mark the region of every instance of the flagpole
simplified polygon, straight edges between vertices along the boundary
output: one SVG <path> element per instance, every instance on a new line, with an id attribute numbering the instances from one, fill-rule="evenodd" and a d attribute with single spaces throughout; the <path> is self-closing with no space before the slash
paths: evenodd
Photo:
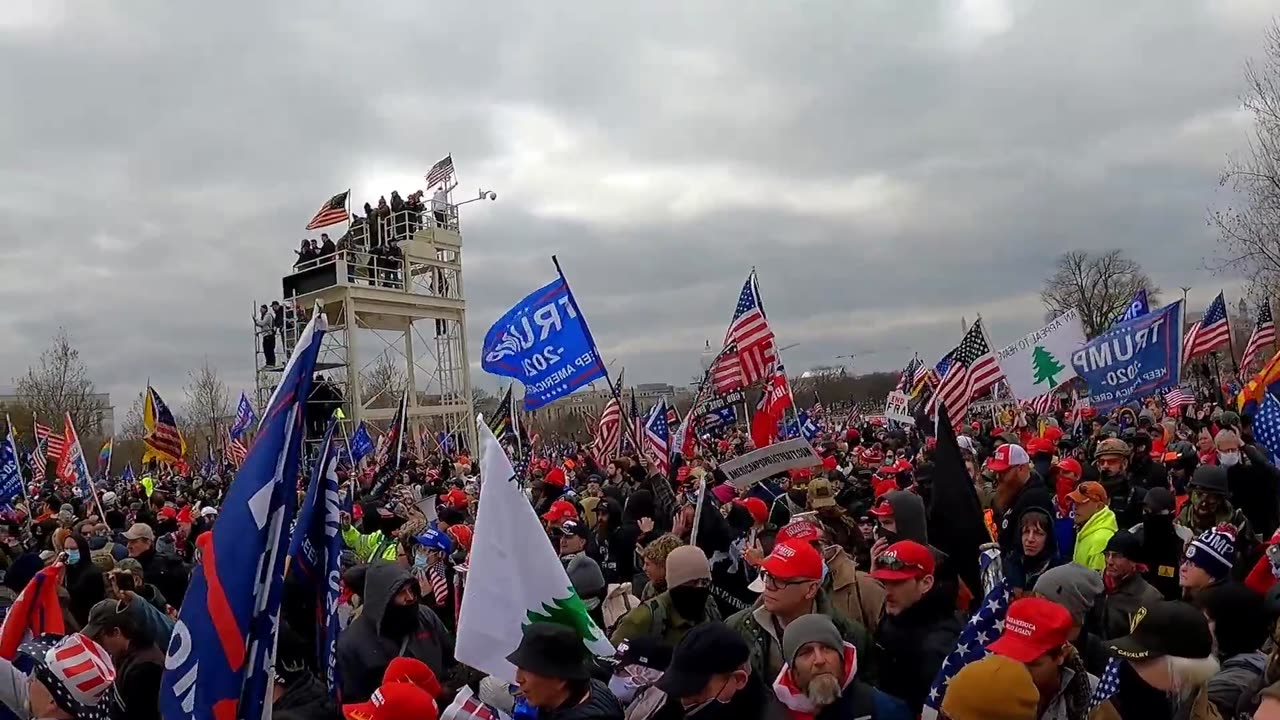
<path id="1" fill-rule="evenodd" d="M 1239 373 L 1239 368 L 1234 350 L 1234 342 L 1230 319 L 1230 313 L 1226 311 L 1225 296 L 1223 303 L 1224 311 L 1224 316 L 1226 320 L 1228 332 L 1228 339 L 1230 356 L 1232 363 L 1233 372 L 1238 379 Z M 1224 295 L 1224 291 L 1220 290 L 1220 295 Z"/>
<path id="2" fill-rule="evenodd" d="M 21 469 L 21 465 L 17 451 L 12 422 L 8 413 L 5 416 L 8 432 L 8 436 L 7 440 L 14 458 L 21 491 L 27 506 L 26 518 L 29 529 L 33 520 L 31 518 L 33 510 L 27 489 L 25 481 L 22 476 Z M 39 444 L 37 440 L 37 452 L 39 449 Z"/>
<path id="3" fill-rule="evenodd" d="M 558 275 L 565 287 L 568 300 L 581 322 L 584 334 L 590 345 L 612 394 L 614 400 L 618 402 L 620 414 L 624 421 L 623 425 L 629 435 L 634 436 L 634 420 L 630 423 L 625 422 L 627 415 L 627 411 L 619 395 L 619 389 L 614 386 L 610 377 L 608 367 L 603 360 L 585 317 L 577 303 L 569 282 L 562 269 L 557 256 L 553 254 L 551 258 Z M 638 446 L 637 438 L 632 437 L 633 445 Z"/>

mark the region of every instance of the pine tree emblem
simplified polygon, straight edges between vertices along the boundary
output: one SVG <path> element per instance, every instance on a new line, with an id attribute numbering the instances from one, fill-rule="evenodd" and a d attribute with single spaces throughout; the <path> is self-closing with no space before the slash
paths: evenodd
<path id="1" fill-rule="evenodd" d="M 562 598 L 553 598 L 552 604 L 542 603 L 541 611 L 527 610 L 527 623 L 542 622 L 556 623 L 572 629 L 587 642 L 599 640 L 598 632 L 584 604 L 571 586 L 567 591 L 569 596 Z"/>
<path id="2" fill-rule="evenodd" d="M 1050 391 L 1058 387 L 1057 375 L 1065 370 L 1064 366 L 1047 350 L 1042 346 L 1036 346 L 1033 351 L 1032 360 L 1034 377 L 1033 384 L 1037 385 L 1047 381 Z"/>

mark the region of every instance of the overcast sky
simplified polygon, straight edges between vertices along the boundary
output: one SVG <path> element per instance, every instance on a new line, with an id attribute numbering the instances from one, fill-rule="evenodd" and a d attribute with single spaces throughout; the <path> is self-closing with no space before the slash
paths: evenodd
<path id="1" fill-rule="evenodd" d="M 452 151 L 464 190 L 495 189 L 500 199 L 464 207 L 464 268 L 473 361 L 484 332 L 516 299 L 554 276 L 548 256 L 558 253 L 605 357 L 627 367 L 629 381 L 685 381 L 696 371 L 704 340 L 721 338 L 747 271 L 756 265 L 767 310 L 794 373 L 856 352 L 855 370 L 899 369 L 915 350 L 932 361 L 959 341 L 961 317 L 984 316 L 998 345 L 1039 327 L 1044 311 L 1036 295 L 1057 254 L 1068 249 L 1124 249 L 1139 258 L 1170 299 L 1186 284 L 1195 312 L 1221 287 L 1238 291 L 1239 282 L 1201 269 L 1215 247 L 1205 208 L 1225 201 L 1215 183 L 1224 158 L 1247 143 L 1249 119 L 1238 110 L 1244 60 L 1259 51 L 1271 0 L 1004 1 L 1000 0 L 622 3 L 376 3 L 5 0 L 0 33 L 0 384 L 23 372 L 59 325 L 66 326 L 120 411 L 148 378 L 178 405 L 186 372 L 208 357 L 237 392 L 252 385 L 251 306 L 278 293 L 304 225 L 325 198 L 350 186 L 356 203 L 419 187 L 430 163 Z M 476 371 L 472 381 L 493 389 L 497 381 Z"/>

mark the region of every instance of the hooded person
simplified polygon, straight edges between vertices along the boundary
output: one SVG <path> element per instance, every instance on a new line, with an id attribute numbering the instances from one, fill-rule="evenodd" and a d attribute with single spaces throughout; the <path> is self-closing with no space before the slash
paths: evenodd
<path id="1" fill-rule="evenodd" d="M 360 563 L 371 563 L 377 560 L 395 561 L 397 556 L 396 540 L 392 532 L 401 524 L 390 511 L 373 502 L 364 502 L 359 505 L 361 526 L 358 531 L 349 521 L 341 523 L 340 532 L 346 547 L 355 553 Z M 342 520 L 347 520 L 347 516 L 342 515 Z"/>
<path id="2" fill-rule="evenodd" d="M 1130 530 L 1141 547 L 1141 556 L 1145 562 L 1144 578 L 1167 600 L 1178 599 L 1181 595 L 1178 579 L 1178 569 L 1184 548 L 1194 537 L 1190 530 L 1175 522 L 1176 498 L 1168 488 L 1157 487 L 1149 490 L 1144 499 L 1143 522 Z"/>
<path id="3" fill-rule="evenodd" d="M 63 542 L 63 552 L 67 554 L 65 582 L 69 597 L 69 609 L 72 615 L 81 626 L 88 622 L 90 612 L 95 604 L 106 597 L 106 587 L 102 571 L 93 563 L 88 541 L 80 534 L 69 534 Z"/>
<path id="4" fill-rule="evenodd" d="M 1038 508 L 1031 508 L 1024 512 L 1020 520 L 1020 543 L 1014 552 L 1004 554 L 1001 559 L 1004 577 L 1014 588 L 1030 589 L 1044 572 L 1063 562 L 1058 553 L 1053 521 L 1049 514 Z"/>
<path id="5" fill-rule="evenodd" d="M 824 615 L 811 614 L 795 619 L 784 631 L 782 646 L 785 664 L 772 685 L 774 694 L 786 709 L 789 718 L 800 720 L 819 717 L 850 718 L 871 718 L 875 720 L 910 720 L 913 716 L 903 702 L 875 688 L 858 677 L 858 653 L 853 644 L 844 641 L 831 619 Z"/>
<path id="6" fill-rule="evenodd" d="M 363 611 L 340 636 L 337 645 L 337 657 L 342 669 L 342 698 L 351 701 L 364 701 L 377 689 L 388 662 L 396 656 L 412 657 L 422 661 L 440 678 L 453 663 L 454 639 L 436 614 L 428 607 L 420 604 L 420 591 L 417 583 L 408 571 L 392 563 L 378 563 L 369 567 L 365 574 L 362 591 Z"/>
<path id="7" fill-rule="evenodd" d="M 630 537 L 631 533 L 622 534 L 624 505 L 607 496 L 597 502 L 594 514 L 593 535 L 599 550 L 601 570 L 609 582 L 629 582 L 634 572 L 635 546 L 645 544 L 638 535 L 630 544 L 626 544 Z"/>
<path id="8" fill-rule="evenodd" d="M 1267 664 L 1267 655 L 1262 650 L 1263 644 L 1268 640 L 1270 621 L 1264 608 L 1264 599 L 1240 583 L 1228 583 L 1207 589 L 1197 596 L 1195 604 L 1210 621 L 1210 630 L 1214 638 L 1215 654 L 1221 664 L 1220 670 L 1209 681 L 1207 686 L 1208 700 L 1217 707 L 1223 718 L 1236 718 L 1250 710 L 1255 688 L 1260 682 Z"/>

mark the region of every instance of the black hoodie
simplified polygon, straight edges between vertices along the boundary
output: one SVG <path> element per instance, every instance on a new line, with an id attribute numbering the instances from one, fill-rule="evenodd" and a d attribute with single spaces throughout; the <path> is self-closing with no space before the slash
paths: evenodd
<path id="1" fill-rule="evenodd" d="M 75 564 L 68 562 L 66 569 L 66 586 L 70 597 L 69 608 L 72 615 L 81 626 L 87 624 L 90 611 L 95 604 L 106 597 L 106 589 L 104 579 L 101 572 L 92 561 L 88 541 L 78 533 L 68 536 L 74 540 L 79 550 L 79 558 Z"/>
<path id="2" fill-rule="evenodd" d="M 427 664 L 438 677 L 445 678 L 445 670 L 454 663 L 454 640 L 437 615 L 428 607 L 416 603 L 416 623 L 409 629 L 390 627 L 384 620 L 395 596 L 407 586 L 416 587 L 413 578 L 405 569 L 390 563 L 377 563 L 369 567 L 365 575 L 362 612 L 339 637 L 337 650 L 342 682 L 342 696 L 345 702 L 364 702 L 379 687 L 386 667 L 392 658 L 400 656 L 416 658 Z"/>

